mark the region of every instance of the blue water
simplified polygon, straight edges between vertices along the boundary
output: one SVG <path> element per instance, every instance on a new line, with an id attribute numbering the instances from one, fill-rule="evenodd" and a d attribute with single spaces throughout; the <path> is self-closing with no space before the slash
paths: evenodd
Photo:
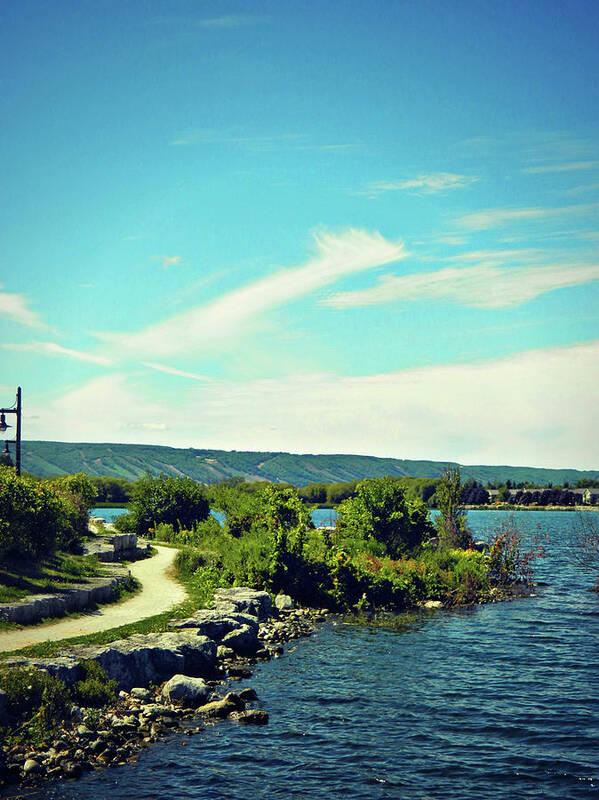
<path id="1" fill-rule="evenodd" d="M 316 509 L 311 512 L 311 517 L 316 527 L 324 525 L 329 525 L 334 526 L 338 514 L 332 509 Z M 117 507 L 112 508 L 94 508 L 89 511 L 91 515 L 104 518 L 109 523 L 114 522 L 117 517 L 127 512 L 127 508 Z M 222 524 L 226 516 L 220 512 L 212 511 L 212 515 Z"/>
<path id="2" fill-rule="evenodd" d="M 275 798 L 404 798 L 410 800 L 549 798 L 559 800 L 599 796 L 599 595 L 587 591 L 594 577 L 581 571 L 569 561 L 569 534 L 577 515 L 557 512 L 522 512 L 514 516 L 519 526 L 531 535 L 536 531 L 549 534 L 548 558 L 538 565 L 538 596 L 490 605 L 407 616 L 403 629 L 391 630 L 326 623 L 312 638 L 293 642 L 281 659 L 259 666 L 249 683 L 258 691 L 261 706 L 271 713 L 268 727 L 251 729 L 226 721 L 190 739 L 177 734 L 145 751 L 138 764 L 91 774 L 77 782 L 49 788 L 38 798 L 100 800 L 127 797 L 149 800 L 167 797 L 191 799 L 268 800 Z M 494 511 L 469 513 L 469 520 L 477 535 L 484 536 L 508 515 Z"/>

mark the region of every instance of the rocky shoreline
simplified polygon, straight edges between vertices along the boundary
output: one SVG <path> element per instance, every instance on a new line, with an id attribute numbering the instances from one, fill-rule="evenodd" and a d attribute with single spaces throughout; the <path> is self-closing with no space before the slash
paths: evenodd
<path id="1" fill-rule="evenodd" d="M 326 620 L 327 610 L 295 609 L 290 597 L 279 595 L 273 603 L 268 593 L 238 587 L 216 590 L 212 609 L 199 610 L 189 619 L 171 621 L 172 633 L 138 635 L 103 646 L 76 645 L 66 648 L 57 659 L 12 658 L 3 664 L 45 670 L 70 686 L 80 678 L 81 661 L 96 660 L 118 686 L 118 703 L 111 708 L 91 709 L 71 706 L 68 717 L 54 735 L 35 748 L 25 745 L 3 746 L 0 752 L 0 785 L 15 792 L 50 780 L 76 778 L 89 770 L 125 764 L 136 760 L 141 750 L 176 729 L 193 736 L 208 724 L 228 718 L 243 724 L 267 724 L 268 712 L 256 706 L 259 699 L 252 688 L 231 691 L 230 683 L 251 677 L 254 664 L 282 655 L 285 641 L 312 634 L 315 624 Z M 0 724 L 6 725 L 5 698 L 0 691 Z"/>

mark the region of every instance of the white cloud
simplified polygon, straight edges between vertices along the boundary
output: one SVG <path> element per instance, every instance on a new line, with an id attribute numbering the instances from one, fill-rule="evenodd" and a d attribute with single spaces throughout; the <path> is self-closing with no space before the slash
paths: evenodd
<path id="1" fill-rule="evenodd" d="M 23 295 L 17 294 L 9 294 L 0 291 L 0 317 L 5 317 L 12 321 L 32 328 L 45 329 L 47 326 L 43 322 L 37 313 L 28 308 L 28 301 Z M 3 289 L 2 284 L 0 284 L 0 289 Z"/>
<path id="2" fill-rule="evenodd" d="M 105 356 L 91 354 L 86 352 L 66 348 L 56 343 L 50 342 L 33 342 L 14 344 L 2 344 L 3 349 L 26 352 L 33 352 L 45 355 L 58 356 L 86 362 L 104 366 L 110 365 L 113 362 Z"/>
<path id="3" fill-rule="evenodd" d="M 599 280 L 599 264 L 564 264 L 548 266 L 500 268 L 484 264 L 461 268 L 447 267 L 437 271 L 398 276 L 390 274 L 380 277 L 377 285 L 368 289 L 338 293 L 320 301 L 335 308 L 343 308 L 401 301 L 453 301 L 471 307 L 495 309 L 520 305 L 544 293 L 558 289 Z"/>
<path id="4" fill-rule="evenodd" d="M 180 265 L 182 264 L 182 257 L 179 255 L 174 255 L 170 256 L 166 255 L 156 255 L 151 257 L 161 262 L 161 266 L 165 270 L 173 266 Z"/>
<path id="5" fill-rule="evenodd" d="M 196 25 L 200 27 L 209 28 L 220 29 L 237 28 L 255 24 L 265 19 L 265 17 L 240 14 L 237 15 L 224 15 L 219 17 L 205 18 L 196 21 Z"/>
<path id="6" fill-rule="evenodd" d="M 523 173 L 532 174 L 537 174 L 556 173 L 594 169 L 599 167 L 599 161 L 593 160 L 595 161 L 584 161 L 570 162 L 558 164 L 539 166 L 525 168 L 521 170 Z"/>
<path id="7" fill-rule="evenodd" d="M 532 220 L 539 220 L 562 216 L 579 215 L 584 215 L 599 209 L 599 204 L 594 203 L 557 207 L 534 207 L 494 209 L 489 209 L 467 214 L 458 219 L 458 224 L 470 230 L 482 230 L 501 225 Z"/>
<path id="8" fill-rule="evenodd" d="M 370 183 L 365 189 L 356 193 L 375 196 L 385 192 L 402 190 L 425 194 L 441 193 L 446 191 L 465 187 L 479 180 L 479 177 L 450 173 L 432 173 L 428 174 L 422 174 L 413 179 L 398 181 L 383 181 Z"/>
<path id="9" fill-rule="evenodd" d="M 95 333 L 97 337 L 118 347 L 120 351 L 151 357 L 171 355 L 210 347 L 215 341 L 233 337 L 246 330 L 261 314 L 319 289 L 345 276 L 399 260 L 407 256 L 403 243 L 387 240 L 378 233 L 351 229 L 341 234 L 319 233 L 314 235 L 316 254 L 301 266 L 282 269 L 266 277 L 226 294 L 207 304 L 173 317 L 133 334 Z"/>
<path id="10" fill-rule="evenodd" d="M 357 453 L 415 459 L 455 460 L 462 463 L 510 464 L 597 469 L 599 432 L 592 421 L 595 416 L 599 339 L 584 344 L 525 352 L 503 358 L 474 363 L 414 368 L 390 373 L 355 377 L 315 374 L 240 383 L 216 382 L 165 398 L 121 375 L 108 375 L 94 380 L 50 403 L 30 403 L 41 419 L 29 424 L 28 437 L 80 441 L 148 442 L 148 431 L 153 442 L 170 446 L 302 452 Z M 160 428 L 168 419 L 169 431 Z"/>
<path id="11" fill-rule="evenodd" d="M 211 378 L 194 373 L 181 370 L 169 366 L 151 362 L 141 362 L 143 366 L 165 373 L 201 381 L 209 381 Z"/>

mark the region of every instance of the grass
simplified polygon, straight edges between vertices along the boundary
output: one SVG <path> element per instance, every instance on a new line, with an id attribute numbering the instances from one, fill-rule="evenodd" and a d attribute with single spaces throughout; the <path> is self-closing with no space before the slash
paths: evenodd
<path id="1" fill-rule="evenodd" d="M 41 594 L 57 593 L 76 583 L 85 583 L 87 578 L 107 574 L 96 557 L 80 556 L 59 552 L 38 564 L 8 563 L 0 566 L 0 602 L 10 602 L 21 599 L 31 594 Z"/>

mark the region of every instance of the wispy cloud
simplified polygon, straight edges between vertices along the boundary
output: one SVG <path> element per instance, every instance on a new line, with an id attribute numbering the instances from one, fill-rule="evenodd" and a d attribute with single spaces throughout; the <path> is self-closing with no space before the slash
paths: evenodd
<path id="1" fill-rule="evenodd" d="M 113 361 L 105 356 L 92 354 L 82 351 L 66 348 L 54 342 L 46 342 L 37 341 L 25 343 L 7 343 L 1 345 L 3 349 L 24 352 L 33 352 L 38 354 L 63 357 L 108 367 Z"/>
<path id="2" fill-rule="evenodd" d="M 209 347 L 215 340 L 233 337 L 244 331 L 264 312 L 290 302 L 330 284 L 347 275 L 367 270 L 405 258 L 407 254 L 402 241 L 388 241 L 378 233 L 371 233 L 361 230 L 351 229 L 339 234 L 321 232 L 314 234 L 315 255 L 305 263 L 296 267 L 282 269 L 266 277 L 228 293 L 205 305 L 201 306 L 132 334 L 96 333 L 97 337 L 125 351 L 141 355 L 162 356 Z"/>
<path id="3" fill-rule="evenodd" d="M 599 209 L 599 203 L 589 203 L 558 207 L 533 207 L 488 209 L 464 215 L 457 220 L 458 224 L 469 230 L 482 230 L 507 224 L 533 220 L 540 220 L 573 215 L 583 216 Z"/>
<path id="4" fill-rule="evenodd" d="M 147 362 L 143 361 L 142 365 L 151 369 L 165 373 L 187 378 L 200 381 L 211 381 L 210 377 L 174 368 L 169 366 L 151 362 Z"/>
<path id="5" fill-rule="evenodd" d="M 355 150 L 358 145 L 353 142 L 346 143 L 342 142 L 323 143 L 312 142 L 303 134 L 288 133 L 268 135 L 250 136 L 219 131 L 201 129 L 189 131 L 170 141 L 169 145 L 175 147 L 189 147 L 205 144 L 228 145 L 253 152 L 269 152 L 277 150 L 308 151 L 343 154 Z"/>
<path id="6" fill-rule="evenodd" d="M 177 266 L 182 264 L 182 257 L 179 255 L 155 255 L 151 258 L 160 262 L 163 269 L 167 270 L 168 269 L 173 266 Z"/>
<path id="7" fill-rule="evenodd" d="M 195 21 L 196 26 L 204 28 L 222 29 L 239 28 L 257 24 L 265 21 L 266 17 L 257 15 L 237 14 L 239 15 L 225 15 L 217 17 L 204 18 Z"/>
<path id="8" fill-rule="evenodd" d="M 449 267 L 433 272 L 420 273 L 403 276 L 389 275 L 382 276 L 376 286 L 363 290 L 337 293 L 320 302 L 338 309 L 359 306 L 375 305 L 400 301 L 448 301 L 471 307 L 493 309 L 518 306 L 542 294 L 559 289 L 599 280 L 599 264 L 560 264 L 550 266 L 499 268 L 487 265 L 459 268 Z"/>
<path id="9" fill-rule="evenodd" d="M 465 187 L 479 180 L 479 177 L 450 173 L 431 173 L 419 175 L 415 178 L 397 181 L 389 181 L 371 182 L 365 189 L 352 193 L 372 196 L 376 196 L 386 192 L 399 191 L 408 191 L 421 194 L 436 194 Z"/>
<path id="10" fill-rule="evenodd" d="M 595 169 L 599 166 L 599 161 L 596 160 L 592 161 L 584 161 L 570 162 L 558 164 L 529 167 L 522 169 L 521 172 L 528 174 L 537 174 L 556 173 L 576 171 Z"/>
<path id="11" fill-rule="evenodd" d="M 0 291 L 0 316 L 28 327 L 43 329 L 48 328 L 37 313 L 28 308 L 28 302 L 24 295 L 16 294 L 10 294 Z M 0 289 L 3 289 L 2 284 L 0 284 Z"/>
<path id="12" fill-rule="evenodd" d="M 535 466 L 597 468 L 597 442 L 589 421 L 594 418 L 599 340 L 571 346 L 527 351 L 515 355 L 473 363 L 428 366 L 372 375 L 298 374 L 291 377 L 245 382 L 216 382 L 206 386 L 194 384 L 170 397 L 157 397 L 152 389 L 125 375 L 104 375 L 58 398 L 55 404 L 31 400 L 30 408 L 40 417 L 28 425 L 31 438 L 55 438 L 68 441 L 105 441 L 154 442 L 172 446 L 333 453 L 344 452 L 417 459 L 456 460 L 465 464 L 530 464 Z"/>

